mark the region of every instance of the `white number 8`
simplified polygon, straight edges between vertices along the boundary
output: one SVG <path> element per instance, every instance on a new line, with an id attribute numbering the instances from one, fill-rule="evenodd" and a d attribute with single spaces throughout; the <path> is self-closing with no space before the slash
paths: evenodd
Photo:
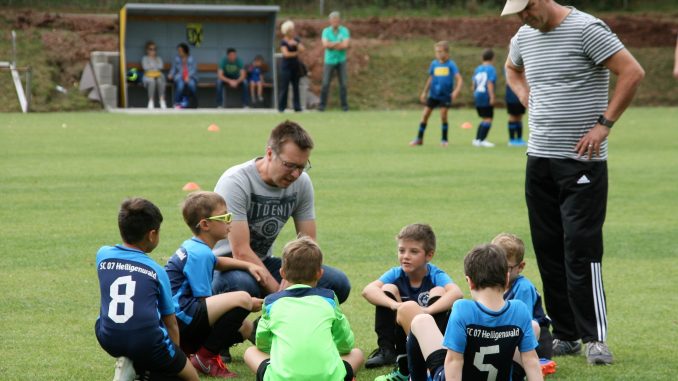
<path id="1" fill-rule="evenodd" d="M 110 286 L 110 293 L 111 301 L 108 310 L 108 317 L 116 323 L 125 323 L 133 316 L 133 302 L 131 298 L 134 296 L 136 282 L 132 280 L 132 276 L 124 276 L 116 279 Z M 123 314 L 118 314 L 118 303 L 124 303 Z M 125 285 L 125 294 L 119 294 L 119 286 Z"/>
<path id="2" fill-rule="evenodd" d="M 483 363 L 485 355 L 490 354 L 494 354 L 499 353 L 499 345 L 481 347 L 477 353 L 475 353 L 474 359 L 473 363 L 475 367 L 484 372 L 488 372 L 487 381 L 495 381 L 497 376 L 498 371 L 497 368 L 490 364 Z"/>

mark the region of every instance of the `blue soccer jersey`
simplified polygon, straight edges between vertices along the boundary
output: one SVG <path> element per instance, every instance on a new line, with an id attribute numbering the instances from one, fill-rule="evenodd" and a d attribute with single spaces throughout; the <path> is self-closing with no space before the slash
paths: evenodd
<path id="1" fill-rule="evenodd" d="M 497 77 L 496 70 L 492 65 L 483 64 L 477 67 L 474 72 L 472 79 L 474 90 L 474 98 L 476 107 L 487 107 L 491 106 L 490 101 L 489 84 L 496 86 Z"/>
<path id="2" fill-rule="evenodd" d="M 549 323 L 549 319 L 547 318 L 542 306 L 541 297 L 536 288 L 530 280 L 521 275 L 519 275 L 513 283 L 511 287 L 504 295 L 504 300 L 521 300 L 528 308 L 528 312 L 530 312 L 531 318 L 539 323 L 540 327 Z"/>
<path id="3" fill-rule="evenodd" d="M 408 277 L 401 267 L 397 267 L 391 268 L 378 279 L 385 284 L 394 284 L 398 289 L 403 302 L 412 300 L 417 302 L 420 306 L 424 307 L 428 305 L 429 291 L 436 286 L 443 287 L 449 284 L 454 284 L 453 280 L 442 270 L 431 264 L 427 264 L 427 273 L 420 286 L 416 288 L 412 286 Z"/>
<path id="4" fill-rule="evenodd" d="M 212 281 L 216 258 L 211 249 L 200 239 L 194 237 L 185 241 L 181 245 L 168 261 L 165 267 L 171 283 L 172 298 L 178 319 L 186 325 L 190 324 L 200 303 L 200 298 L 212 297 Z"/>
<path id="5" fill-rule="evenodd" d="M 459 300 L 454 303 L 445 334 L 443 344 L 446 348 L 459 353 L 463 353 L 464 361 L 462 372 L 462 379 L 471 380 L 511 380 L 512 360 L 516 347 L 522 352 L 527 352 L 537 348 L 537 342 L 532 329 L 530 315 L 525 304 L 520 301 L 510 300 L 498 311 L 492 311 L 481 304 L 471 300 Z"/>
<path id="6" fill-rule="evenodd" d="M 443 62 L 437 60 L 433 60 L 429 68 L 429 74 L 431 77 L 431 81 L 429 93 L 429 97 L 437 100 L 451 102 L 451 96 L 455 83 L 455 75 L 459 73 L 459 71 L 454 61 L 450 60 Z"/>
<path id="7" fill-rule="evenodd" d="M 150 350 L 164 347 L 173 357 L 175 349 L 159 316 L 174 315 L 174 307 L 171 297 L 169 279 L 164 269 L 141 251 L 119 245 L 113 247 L 105 246 L 98 251 L 96 259 L 101 298 L 100 314 L 95 327 L 97 337 L 103 348 L 114 357 L 125 356 L 135 358 L 129 353 L 143 353 L 145 347 Z"/>

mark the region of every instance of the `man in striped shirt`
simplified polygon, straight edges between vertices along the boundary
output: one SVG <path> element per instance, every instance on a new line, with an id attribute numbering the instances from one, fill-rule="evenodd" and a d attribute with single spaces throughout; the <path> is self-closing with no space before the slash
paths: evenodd
<path id="1" fill-rule="evenodd" d="M 607 198 L 607 138 L 614 123 L 629 105 L 644 74 L 643 69 L 604 22 L 590 15 L 559 4 L 552 0 L 508 0 L 501 15 L 517 14 L 524 24 L 512 39 L 509 56 L 506 63 L 507 82 L 529 111 L 530 138 L 528 143 L 525 188 L 532 239 L 542 279 L 547 311 L 553 322 L 554 355 L 577 354 L 581 349 L 580 338 L 585 345 L 587 359 L 590 364 L 612 364 L 613 357 L 606 343 L 607 329 L 606 307 L 601 271 L 603 248 L 602 228 L 605 218 Z M 610 70 L 618 77 L 612 98 L 608 101 L 609 75 Z"/>

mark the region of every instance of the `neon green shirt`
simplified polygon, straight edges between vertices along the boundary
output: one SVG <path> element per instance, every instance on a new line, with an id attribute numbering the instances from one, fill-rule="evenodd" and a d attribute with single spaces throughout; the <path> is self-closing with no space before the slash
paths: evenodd
<path id="1" fill-rule="evenodd" d="M 344 26 L 340 25 L 335 33 L 334 29 L 330 26 L 325 28 L 322 33 L 322 39 L 332 43 L 337 42 L 341 42 L 350 38 L 350 33 L 348 29 Z M 333 65 L 347 61 L 346 60 L 346 50 L 338 50 L 326 48 L 325 50 L 324 63 L 329 65 Z"/>
<path id="2" fill-rule="evenodd" d="M 354 346 L 354 336 L 349 323 L 341 311 L 336 297 L 331 290 L 303 285 L 293 285 L 283 291 L 266 296 L 262 309 L 262 316 L 257 327 L 256 338 L 256 345 L 258 349 L 271 355 L 271 360 L 264 377 L 264 381 L 342 381 L 347 373 L 339 354 L 348 354 Z"/>

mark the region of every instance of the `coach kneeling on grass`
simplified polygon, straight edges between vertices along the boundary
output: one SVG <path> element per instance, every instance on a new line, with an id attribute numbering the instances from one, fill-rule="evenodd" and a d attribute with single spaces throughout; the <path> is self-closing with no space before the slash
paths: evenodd
<path id="1" fill-rule="evenodd" d="M 228 239 L 218 242 L 213 251 L 218 256 L 226 255 L 263 266 L 269 271 L 259 284 L 247 271 L 214 272 L 213 291 L 219 293 L 243 290 L 253 296 L 260 297 L 284 289 L 280 276 L 281 258 L 272 256 L 272 245 L 290 216 L 294 219 L 297 234 L 316 239 L 316 230 L 313 187 L 307 171 L 311 167 L 309 158 L 314 144 L 310 136 L 297 122 L 285 121 L 272 130 L 264 157 L 259 157 L 228 169 L 218 181 L 214 191 L 225 199 L 233 219 Z M 338 269 L 323 265 L 324 273 L 318 283 L 318 287 L 332 289 L 341 304 L 346 300 L 350 291 L 350 284 L 346 275 Z"/>

